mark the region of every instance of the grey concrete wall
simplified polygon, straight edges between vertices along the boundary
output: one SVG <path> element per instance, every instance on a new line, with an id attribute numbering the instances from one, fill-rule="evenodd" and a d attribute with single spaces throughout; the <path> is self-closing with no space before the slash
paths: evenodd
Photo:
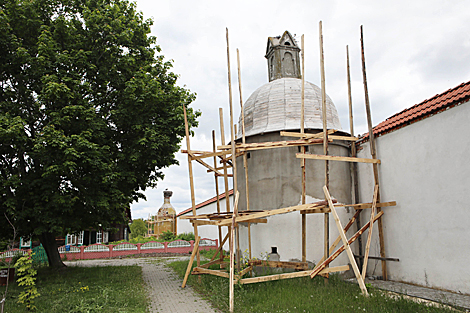
<path id="1" fill-rule="evenodd" d="M 387 262 L 389 279 L 450 290 L 470 294 L 470 269 L 469 265 L 470 251 L 470 208 L 466 199 L 470 189 L 470 167 L 469 163 L 470 143 L 468 136 L 470 132 L 470 105 L 469 102 L 377 138 L 377 153 L 382 162 L 379 168 L 382 201 L 397 201 L 397 207 L 385 208 L 384 222 L 385 248 L 387 256 L 399 258 L 400 262 Z M 373 185 L 372 165 L 368 164 L 359 164 L 359 176 L 360 202 L 372 201 Z M 381 275 L 380 261 L 369 260 L 368 275 Z M 376 224 L 373 231 L 374 240 L 371 249 L 371 255 L 379 256 L 378 233 Z M 365 143 L 357 155 L 360 157 L 369 157 L 369 143 Z M 369 217 L 370 211 L 362 213 L 363 222 Z"/>
<path id="2" fill-rule="evenodd" d="M 299 152 L 297 147 L 281 148 L 251 151 L 248 161 L 249 176 L 250 210 L 268 210 L 288 207 L 301 204 L 301 175 L 300 160 L 294 156 Z M 297 212 L 269 217 L 267 224 L 256 224 L 251 226 L 252 246 L 252 257 L 259 257 L 271 251 L 271 247 L 277 247 L 282 261 L 294 258 L 301 259 L 301 215 Z M 343 203 L 351 203 L 351 179 L 349 166 L 348 162 L 330 162 L 330 194 Z M 307 218 L 307 259 L 316 263 L 323 255 L 323 246 L 324 238 L 323 231 L 324 219 L 323 214 L 309 214 Z M 324 183 L 324 161 L 316 160 L 306 160 L 306 185 L 307 203 L 325 199 L 322 189 Z M 246 210 L 245 177 L 242 157 L 237 157 L 237 171 L 238 187 L 240 194 L 240 210 Z M 262 135 L 257 135 L 247 138 L 247 143 L 286 140 L 295 138 L 280 137 L 279 133 L 269 133 Z M 348 156 L 348 148 L 343 145 L 330 144 L 330 155 Z M 246 225 L 240 228 L 240 242 L 241 250 L 248 249 L 248 233 Z M 338 234 L 333 217 L 330 215 L 330 243 L 336 238 Z M 352 214 L 343 208 L 338 210 L 342 223 L 346 224 Z M 323 145 L 312 145 L 308 147 L 310 153 L 323 154 Z M 332 264 L 343 265 L 349 263 L 345 254 Z"/>

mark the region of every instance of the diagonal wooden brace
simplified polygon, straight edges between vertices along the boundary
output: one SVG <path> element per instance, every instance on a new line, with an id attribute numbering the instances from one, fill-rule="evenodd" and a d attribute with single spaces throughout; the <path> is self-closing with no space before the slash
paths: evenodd
<path id="1" fill-rule="evenodd" d="M 355 259 L 343 229 L 341 222 L 332 202 L 328 189 L 325 185 L 323 189 L 325 196 L 328 201 L 330 208 L 336 223 L 337 227 L 345 248 L 352 267 L 357 279 L 359 285 L 364 295 L 368 296 L 368 292 L 359 270 Z"/>
<path id="2" fill-rule="evenodd" d="M 345 249 L 344 245 L 337 250 L 328 258 L 324 261 L 320 263 L 314 268 L 310 274 L 310 277 L 313 278 L 323 269 L 344 251 Z M 367 223 L 349 239 L 348 243 L 351 244 L 366 230 L 367 230 L 371 224 Z M 374 222 L 375 222 L 385 213 L 382 211 L 377 214 L 374 218 Z"/>
<path id="3" fill-rule="evenodd" d="M 359 215 L 361 211 L 360 210 L 356 210 L 356 212 L 353 217 L 352 217 L 348 223 L 344 228 L 344 233 L 346 233 L 353 224 Z M 337 246 L 341 240 L 341 236 L 338 236 L 330 247 L 329 250 L 329 255 L 331 255 L 334 251 L 334 250 Z M 319 264 L 320 264 L 324 261 L 325 257 L 323 256 L 318 263 Z"/>
<path id="4" fill-rule="evenodd" d="M 187 271 L 186 271 L 182 286 L 180 287 L 185 288 L 189 275 L 191 271 L 192 266 L 194 259 L 195 256 L 199 248 L 199 244 L 200 238 L 199 235 L 196 239 L 189 263 L 188 264 Z"/>
<path id="5" fill-rule="evenodd" d="M 379 185 L 375 185 L 374 192 L 373 200 L 373 204 L 371 210 L 371 215 L 369 223 L 370 224 L 370 228 L 368 234 L 367 242 L 365 251 L 364 260 L 362 271 L 362 279 L 365 279 L 370 249 L 371 240 L 373 227 L 373 221 L 375 214 L 377 203 Z"/>

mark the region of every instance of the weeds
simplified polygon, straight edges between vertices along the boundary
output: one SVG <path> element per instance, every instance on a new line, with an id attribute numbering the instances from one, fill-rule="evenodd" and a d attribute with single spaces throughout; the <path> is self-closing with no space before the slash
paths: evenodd
<path id="1" fill-rule="evenodd" d="M 383 312 L 452 312 L 452 309 L 432 307 L 417 303 L 403 297 L 391 298 L 380 290 L 370 287 L 370 297 L 362 296 L 359 287 L 342 281 L 338 275 L 331 275 L 328 284 L 324 283 L 324 278 L 318 277 L 312 279 L 305 277 L 245 285 L 241 288 L 236 284 L 235 289 L 235 313 L 259 312 Z M 195 274 L 190 276 L 188 283 L 212 303 L 216 307 L 224 312 L 228 312 L 228 279 L 216 276 L 202 275 L 200 284 Z M 169 264 L 179 275 L 183 277 L 189 261 L 177 261 Z M 217 265 L 212 265 L 211 269 L 218 269 Z"/>

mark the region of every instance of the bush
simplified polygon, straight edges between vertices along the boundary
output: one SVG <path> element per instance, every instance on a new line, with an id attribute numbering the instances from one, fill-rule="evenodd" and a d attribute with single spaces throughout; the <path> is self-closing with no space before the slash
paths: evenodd
<path id="1" fill-rule="evenodd" d="M 166 241 L 170 242 L 168 241 L 173 241 L 177 239 L 175 235 L 170 231 L 166 231 L 161 234 L 160 233 L 159 239 L 162 240 Z"/>
<path id="2" fill-rule="evenodd" d="M 177 239 L 188 241 L 195 240 L 195 235 L 191 232 L 187 233 L 183 233 L 179 234 L 176 238 Z"/>

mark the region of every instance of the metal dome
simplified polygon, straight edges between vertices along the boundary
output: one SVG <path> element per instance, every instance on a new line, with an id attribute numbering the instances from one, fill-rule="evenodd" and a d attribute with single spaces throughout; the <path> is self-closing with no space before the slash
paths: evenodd
<path id="1" fill-rule="evenodd" d="M 245 131 L 245 136 L 252 136 L 258 134 L 276 131 L 300 129 L 301 103 L 301 90 L 302 80 L 295 78 L 281 78 L 272 81 L 260 87 L 252 93 L 244 105 Z M 312 83 L 305 81 L 304 112 L 305 129 L 323 129 L 322 116 L 321 89 Z M 337 111 L 331 99 L 327 96 L 326 102 L 327 114 L 327 129 L 342 129 L 339 119 Z M 242 136 L 241 121 L 240 115 L 237 139 Z"/>

